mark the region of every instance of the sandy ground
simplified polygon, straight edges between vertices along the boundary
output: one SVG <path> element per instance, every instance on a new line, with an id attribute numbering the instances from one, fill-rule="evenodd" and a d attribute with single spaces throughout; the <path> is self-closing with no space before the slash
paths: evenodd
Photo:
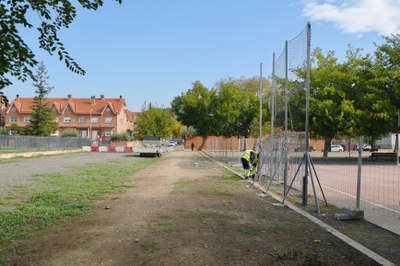
<path id="1" fill-rule="evenodd" d="M 180 151 L 169 153 L 162 157 L 159 162 L 132 175 L 128 181 L 135 186 L 123 194 L 110 195 L 93 202 L 90 210 L 82 215 L 65 221 L 51 228 L 38 237 L 19 242 L 17 255 L 11 260 L 10 265 L 379 265 L 368 257 L 354 250 L 341 241 L 296 213 L 274 201 L 271 197 L 260 197 L 255 188 L 249 186 L 247 182 L 232 179 L 232 174 L 216 164 L 203 157 L 197 152 Z M 394 238 L 392 243 L 398 243 L 399 238 Z M 398 253 L 399 247 L 392 251 Z"/>

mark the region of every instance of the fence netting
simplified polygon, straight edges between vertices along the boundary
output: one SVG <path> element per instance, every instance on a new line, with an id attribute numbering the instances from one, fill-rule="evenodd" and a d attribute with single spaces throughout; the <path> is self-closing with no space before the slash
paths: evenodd
<path id="1" fill-rule="evenodd" d="M 324 140 L 316 140 L 309 136 L 309 146 L 305 147 L 307 134 L 306 127 L 306 64 L 310 49 L 310 27 L 309 25 L 293 39 L 286 42 L 283 50 L 273 63 L 272 87 L 269 95 L 268 105 L 271 110 L 271 123 L 273 129 L 269 135 L 265 136 L 259 141 L 233 138 L 229 139 L 209 139 L 206 144 L 205 152 L 216 159 L 241 168 L 240 159 L 241 155 L 245 149 L 251 148 L 259 151 L 261 159 L 258 170 L 258 183 L 267 189 L 272 184 L 279 184 L 280 193 L 283 197 L 287 192 L 291 199 L 296 200 L 296 195 L 301 195 L 304 188 L 304 180 L 308 181 L 306 186 L 310 205 L 318 204 L 326 196 L 327 203 L 339 207 L 357 208 L 359 203 L 359 208 L 364 211 L 366 219 L 400 235 L 400 166 L 397 162 L 392 160 L 378 161 L 371 158 L 374 151 L 364 150 L 359 146 L 357 139 L 345 137 L 334 141 L 339 150 L 329 152 L 326 158 L 323 153 Z M 380 148 L 381 152 L 393 153 L 393 147 Z M 306 169 L 306 154 L 310 157 L 310 166 Z M 362 143 L 366 143 L 367 139 L 361 139 Z M 356 190 L 359 185 L 360 193 Z"/>

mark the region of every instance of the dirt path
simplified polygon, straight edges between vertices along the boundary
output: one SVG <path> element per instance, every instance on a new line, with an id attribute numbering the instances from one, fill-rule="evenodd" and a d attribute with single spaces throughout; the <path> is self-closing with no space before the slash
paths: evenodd
<path id="1" fill-rule="evenodd" d="M 53 229 L 45 235 L 31 241 L 33 246 L 32 253 L 21 259 L 22 264 L 28 263 L 43 265 L 124 265 L 127 260 L 129 261 L 129 256 L 142 239 L 142 232 L 146 230 L 147 225 L 151 219 L 174 208 L 174 200 L 170 195 L 174 183 L 183 178 L 199 179 L 203 176 L 215 176 L 219 173 L 214 169 L 196 168 L 194 153 L 177 152 L 165 158 L 157 164 L 141 171 L 136 174 L 130 180 L 136 187 L 123 194 L 109 197 L 94 203 L 91 211 L 78 218 L 68 221 Z"/>
<path id="2" fill-rule="evenodd" d="M 130 189 L 125 193 L 109 196 L 94 202 L 91 211 L 57 225 L 41 236 L 23 242 L 19 252 L 20 256 L 13 261 L 13 265 L 300 265 L 304 263 L 312 263 L 307 265 L 376 265 L 372 260 L 359 253 L 287 208 L 274 205 L 274 200 L 270 198 L 260 198 L 254 189 L 246 187 L 246 183 L 231 179 L 229 173 L 195 152 L 174 152 L 166 155 L 156 164 L 133 175 L 130 180 L 135 187 Z"/>

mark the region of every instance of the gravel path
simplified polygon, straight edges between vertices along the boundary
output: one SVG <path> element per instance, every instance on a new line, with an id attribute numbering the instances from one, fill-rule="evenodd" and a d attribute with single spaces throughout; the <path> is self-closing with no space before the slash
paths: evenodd
<path id="1" fill-rule="evenodd" d="M 103 163 L 116 160 L 129 162 L 138 159 L 132 156 L 134 154 L 116 153 L 66 153 L 68 154 L 22 158 L 0 159 L 0 198 L 5 195 L 10 189 L 15 186 L 32 184 L 34 181 L 31 177 L 36 174 L 45 173 L 66 172 L 71 171 L 71 166 L 81 166 L 91 164 Z"/>

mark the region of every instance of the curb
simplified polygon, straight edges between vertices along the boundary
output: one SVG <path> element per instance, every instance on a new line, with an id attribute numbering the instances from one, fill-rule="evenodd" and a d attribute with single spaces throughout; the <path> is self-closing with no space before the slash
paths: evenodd
<path id="1" fill-rule="evenodd" d="M 0 159 L 8 159 L 16 157 L 29 157 L 41 155 L 52 155 L 59 154 L 72 153 L 79 152 L 82 150 L 78 149 L 73 149 L 69 150 L 62 150 L 44 151 L 35 151 L 16 153 L 12 153 L 0 154 Z"/>

